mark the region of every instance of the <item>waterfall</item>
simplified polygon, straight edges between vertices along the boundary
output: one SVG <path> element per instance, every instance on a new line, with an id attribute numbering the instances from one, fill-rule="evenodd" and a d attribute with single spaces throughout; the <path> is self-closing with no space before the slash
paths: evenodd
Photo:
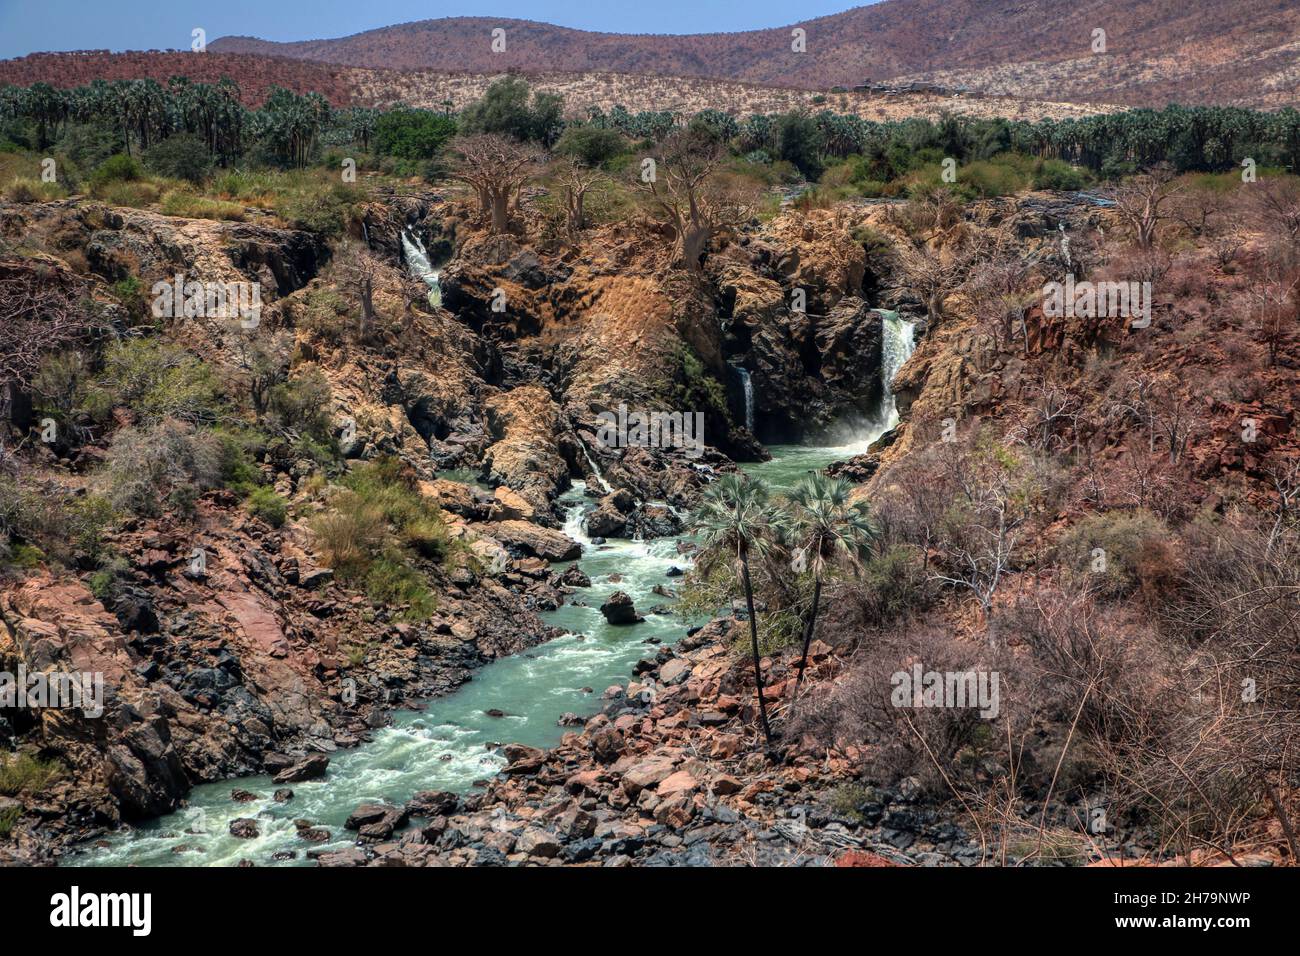
<path id="1" fill-rule="evenodd" d="M 896 311 L 877 309 L 882 321 L 881 373 L 882 381 L 882 397 L 878 417 L 883 433 L 893 429 L 900 421 L 891 384 L 894 377 L 913 352 L 915 324 L 900 319 Z"/>
<path id="2" fill-rule="evenodd" d="M 607 494 L 614 492 L 612 486 L 607 482 L 582 438 L 575 431 L 574 435 L 596 480 Z"/>
<path id="3" fill-rule="evenodd" d="M 583 520 L 585 510 L 583 496 L 586 486 L 585 482 L 575 480 L 572 484 L 572 491 L 579 499 L 566 510 L 563 532 L 583 546 L 584 553 L 593 546 L 592 542 L 585 529 Z"/>
<path id="4" fill-rule="evenodd" d="M 740 378 L 743 392 L 744 404 L 745 426 L 752 434 L 754 430 L 754 398 L 750 372 L 745 368 L 738 366 L 734 366 Z"/>
<path id="5" fill-rule="evenodd" d="M 441 291 L 439 281 L 440 271 L 431 266 L 427 253 L 418 235 L 404 228 L 400 235 L 403 252 L 410 272 L 414 277 L 423 281 L 429 288 L 428 300 L 431 307 L 441 307 Z"/>

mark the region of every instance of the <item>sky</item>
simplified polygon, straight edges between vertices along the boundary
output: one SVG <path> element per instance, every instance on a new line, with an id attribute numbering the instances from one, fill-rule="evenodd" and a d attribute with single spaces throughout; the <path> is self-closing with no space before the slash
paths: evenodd
<path id="1" fill-rule="evenodd" d="M 453 0 L 433 3 L 408 0 L 97 0 L 0 0 L 0 59 L 36 52 L 87 49 L 189 49 L 192 29 L 202 27 L 209 41 L 225 35 L 246 35 L 281 41 L 337 37 L 404 22 L 453 16 L 494 16 L 542 21 L 585 30 L 631 33 L 685 33 L 734 31 L 775 27 L 838 12 L 873 0 L 804 0 L 796 4 L 774 0 L 497 0 Z"/>

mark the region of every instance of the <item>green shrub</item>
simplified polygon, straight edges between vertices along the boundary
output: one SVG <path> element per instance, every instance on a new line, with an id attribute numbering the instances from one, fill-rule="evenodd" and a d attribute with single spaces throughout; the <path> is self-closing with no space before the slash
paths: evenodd
<path id="1" fill-rule="evenodd" d="M 32 567 L 47 558 L 67 564 L 81 553 L 93 559 L 99 554 L 103 533 L 114 518 L 113 508 L 104 498 L 91 494 L 75 495 L 55 487 L 39 486 L 11 476 L 0 476 L 0 534 L 11 542 L 8 562 L 13 566 Z"/>
<path id="2" fill-rule="evenodd" d="M 89 575 L 86 582 L 88 588 L 94 596 L 107 606 L 111 601 L 121 580 L 126 576 L 130 566 L 126 560 L 117 555 L 102 561 L 98 569 Z"/>
<path id="3" fill-rule="evenodd" d="M 44 761 L 25 753 L 20 753 L 7 757 L 0 757 L 0 795 L 12 797 L 22 794 L 36 795 L 60 776 L 61 768 L 56 761 Z"/>
<path id="4" fill-rule="evenodd" d="M 319 367 L 311 365 L 302 368 L 296 376 L 273 387 L 268 404 L 268 411 L 275 424 L 285 429 L 308 436 L 322 443 L 332 443 L 331 424 L 328 411 L 332 401 L 332 389 L 327 378 Z"/>
<path id="5" fill-rule="evenodd" d="M 1072 166 L 1062 160 L 1054 159 L 1047 159 L 1042 161 L 1034 173 L 1033 188 L 1042 190 L 1075 191 L 1083 189 L 1088 183 L 1090 178 L 1084 170 Z"/>
<path id="6" fill-rule="evenodd" d="M 66 189 L 57 183 L 48 183 L 37 179 L 26 177 L 21 177 L 11 180 L 4 190 L 5 197 L 13 203 L 31 203 L 48 201 L 66 197 L 67 193 Z"/>
<path id="7" fill-rule="evenodd" d="M 897 620 L 924 607 L 927 602 L 926 576 L 921 568 L 921 560 L 915 549 L 904 546 L 894 546 L 864 561 L 861 576 L 861 593 L 869 608 L 870 617 L 882 624 Z"/>
<path id="8" fill-rule="evenodd" d="M 366 199 L 365 193 L 356 186 L 342 183 L 330 183 L 326 185 L 297 190 L 290 193 L 276 204 L 276 212 L 294 226 L 326 236 L 338 236 L 343 234 L 349 224 L 360 217 L 359 207 Z"/>
<path id="9" fill-rule="evenodd" d="M 404 543 L 426 558 L 442 563 L 450 553 L 452 540 L 445 522 L 440 515 L 432 516 L 421 517 L 409 522 L 401 530 L 401 537 Z"/>
<path id="10" fill-rule="evenodd" d="M 253 490 L 245 504 L 251 514 L 264 520 L 274 528 L 280 528 L 284 523 L 288 514 L 288 508 L 286 500 L 270 488 L 260 487 Z"/>
<path id="11" fill-rule="evenodd" d="M 22 808 L 18 806 L 12 806 L 0 811 L 0 838 L 8 838 L 21 816 L 22 812 Z"/>
<path id="12" fill-rule="evenodd" d="M 1169 529 L 1158 516 L 1144 511 L 1114 511 L 1089 516 L 1077 522 L 1062 535 L 1057 547 L 1058 561 L 1071 572 L 1083 576 L 1108 596 L 1121 597 L 1134 591 L 1142 582 L 1145 567 L 1150 564 L 1151 570 L 1163 575 L 1155 566 L 1169 537 Z"/>
<path id="13" fill-rule="evenodd" d="M 212 436 L 219 442 L 220 472 L 220 483 L 224 486 L 243 494 L 249 494 L 262 483 L 263 476 L 254 459 L 266 449 L 267 437 L 255 429 L 239 426 L 224 426 L 211 431 Z"/>
<path id="14" fill-rule="evenodd" d="M 401 616 L 409 620 L 425 620 L 437 610 L 438 604 L 436 597 L 429 589 L 424 576 L 406 563 L 399 554 L 386 554 L 371 563 L 365 578 L 365 592 L 372 602 L 383 605 L 407 605 Z"/>
<path id="15" fill-rule="evenodd" d="M 161 211 L 165 215 L 178 217 L 243 222 L 246 217 L 245 208 L 237 203 L 200 196 L 186 190 L 170 190 L 162 196 Z"/>
<path id="16" fill-rule="evenodd" d="M 34 569 L 41 566 L 46 560 L 45 554 L 36 546 L 26 543 L 6 545 L 3 556 L 3 563 L 9 567 L 26 570 Z"/>
<path id="17" fill-rule="evenodd" d="M 384 458 L 358 465 L 344 480 L 344 486 L 330 497 L 327 510 L 310 522 L 319 554 L 343 583 L 362 585 L 374 602 L 409 604 L 408 618 L 425 619 L 438 605 L 423 573 L 412 563 L 417 555 L 446 565 L 462 549 L 452 541 L 439 507 L 421 494 L 412 474 L 398 459 Z"/>
<path id="18" fill-rule="evenodd" d="M 103 124 L 69 122 L 58 142 L 56 152 L 61 154 L 77 169 L 93 169 L 115 154 L 122 153 L 126 147 L 119 130 L 107 128 Z M 66 163 L 60 163 L 61 172 Z"/>
<path id="19" fill-rule="evenodd" d="M 193 134 L 181 133 L 172 136 L 152 146 L 143 153 L 144 165 L 153 172 L 164 177 L 184 180 L 195 184 L 202 183 L 212 168 L 212 159 L 203 140 Z"/>
<path id="20" fill-rule="evenodd" d="M 616 130 L 588 125 L 568 127 L 554 148 L 556 153 L 574 158 L 586 166 L 594 168 L 602 166 L 623 152 L 627 147 L 626 140 Z"/>
<path id="21" fill-rule="evenodd" d="M 339 580 L 351 584 L 364 576 L 374 556 L 384 544 L 387 534 L 387 529 L 383 511 L 354 492 L 344 491 L 332 497 L 328 509 L 310 522 L 317 549 L 323 562 L 334 570 Z"/>
<path id="22" fill-rule="evenodd" d="M 144 284 L 139 277 L 132 275 L 119 280 L 113 284 L 113 293 L 123 305 L 133 314 L 138 317 L 144 315 L 147 309 L 148 301 L 146 297 Z"/>
<path id="23" fill-rule="evenodd" d="M 143 208 L 158 202 L 162 192 L 161 188 L 155 183 L 147 181 L 111 181 L 106 183 L 93 186 L 91 192 L 94 197 L 101 200 L 108 205 L 133 208 Z"/>
<path id="24" fill-rule="evenodd" d="M 154 423 L 169 418 L 193 423 L 214 421 L 221 409 L 217 379 L 210 367 L 181 348 L 153 338 L 132 338 L 117 342 L 106 351 L 100 385 L 116 403 L 128 407 L 141 423 Z"/>
<path id="25" fill-rule="evenodd" d="M 119 153 L 107 158 L 96 167 L 90 178 L 92 187 L 100 187 L 111 183 L 134 182 L 142 178 L 143 171 L 138 161 L 125 153 Z"/>
<path id="26" fill-rule="evenodd" d="M 375 122 L 374 143 L 377 152 L 409 160 L 428 159 L 436 155 L 456 131 L 456 120 L 427 110 L 399 108 L 387 111 L 380 115 Z"/>

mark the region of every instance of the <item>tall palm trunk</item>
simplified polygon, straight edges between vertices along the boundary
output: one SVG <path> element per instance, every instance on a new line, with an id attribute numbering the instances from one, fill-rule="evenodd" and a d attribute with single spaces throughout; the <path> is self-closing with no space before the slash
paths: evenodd
<path id="1" fill-rule="evenodd" d="M 796 692 L 802 682 L 818 613 L 822 584 L 820 574 L 816 574 L 814 590 L 810 615 L 805 630 L 801 656 L 798 666 L 796 685 Z"/>
<path id="2" fill-rule="evenodd" d="M 764 684 L 761 669 L 757 626 L 747 552 L 742 550 L 740 556 L 749 622 L 751 641 L 751 647 L 761 723 L 767 747 L 771 749 L 772 741 L 764 695 Z"/>

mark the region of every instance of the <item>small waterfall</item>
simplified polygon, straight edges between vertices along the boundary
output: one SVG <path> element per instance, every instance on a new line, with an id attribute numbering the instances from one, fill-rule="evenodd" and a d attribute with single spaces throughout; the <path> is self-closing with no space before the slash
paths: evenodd
<path id="1" fill-rule="evenodd" d="M 440 271 L 431 266 L 427 253 L 418 235 L 407 229 L 403 229 L 400 235 L 403 252 L 409 271 L 414 277 L 423 281 L 429 288 L 428 300 L 431 307 L 441 307 L 441 291 L 439 281 Z"/>
<path id="2" fill-rule="evenodd" d="M 603 489 L 606 494 L 612 493 L 614 488 L 607 482 L 582 438 L 575 432 L 575 437 L 596 480 Z"/>
<path id="3" fill-rule="evenodd" d="M 880 314 L 882 323 L 881 371 L 882 377 L 882 397 L 878 417 L 884 433 L 898 425 L 899 417 L 891 387 L 892 379 L 914 351 L 915 324 L 900 319 L 897 312 L 886 310 L 874 310 Z"/>
<path id="4" fill-rule="evenodd" d="M 740 366 L 733 366 L 740 379 L 743 393 L 745 426 L 752 434 L 754 430 L 754 397 L 750 371 Z"/>
<path id="5" fill-rule="evenodd" d="M 584 493 L 586 486 L 585 482 L 575 480 L 572 484 L 573 493 L 579 496 L 578 501 L 569 507 L 566 513 L 563 528 L 564 533 L 583 546 L 584 552 L 592 547 L 592 542 L 584 527 Z"/>

